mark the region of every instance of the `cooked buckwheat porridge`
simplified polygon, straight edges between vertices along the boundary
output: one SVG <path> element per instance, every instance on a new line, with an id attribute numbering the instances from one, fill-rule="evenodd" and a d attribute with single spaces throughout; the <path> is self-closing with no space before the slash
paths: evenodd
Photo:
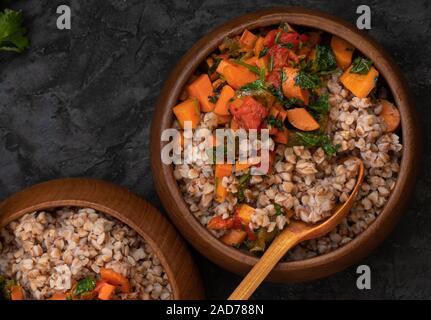
<path id="1" fill-rule="evenodd" d="M 244 31 L 241 35 L 226 39 L 191 79 L 173 110 L 176 117 L 173 127 L 181 131 L 181 146 L 173 152 L 185 161 L 174 165 L 174 175 L 190 212 L 216 237 L 226 244 L 259 254 L 264 251 L 275 236 L 293 220 L 316 223 L 330 216 L 336 206 L 346 201 L 356 184 L 359 165 L 355 160 L 339 161 L 348 157 L 357 157 L 364 163 L 365 176 L 355 203 L 349 214 L 335 230 L 323 237 L 301 243 L 288 252 L 286 260 L 300 260 L 327 253 L 349 242 L 368 227 L 378 216 L 388 199 L 395 185 L 400 166 L 402 147 L 399 136 L 400 128 L 400 113 L 390 98 L 386 87 L 372 61 L 363 56 L 348 41 L 317 31 L 283 24 L 278 27 Z M 247 147 L 257 151 L 258 156 L 252 158 L 245 164 L 236 159 L 229 163 L 214 163 L 211 154 L 227 147 L 224 141 L 217 141 L 215 129 L 230 129 L 233 133 L 242 128 L 246 131 L 268 129 L 270 138 L 240 142 L 237 151 Z M 264 151 L 270 152 L 269 169 L 262 175 L 256 174 L 251 170 L 262 162 L 258 155 Z M 212 136 L 210 145 L 199 133 L 199 129 L 208 129 Z M 183 130 L 187 121 L 194 131 Z"/>
<path id="2" fill-rule="evenodd" d="M 115 299 L 136 300 L 160 299 L 164 300 L 172 298 L 170 285 L 162 266 L 149 245 L 133 230 L 119 221 L 89 208 L 62 208 L 54 210 L 30 213 L 11 223 L 0 231 L 0 294 L 3 298 L 15 300 L 28 299 L 72 300 L 79 299 L 97 299 L 108 300 Z"/>

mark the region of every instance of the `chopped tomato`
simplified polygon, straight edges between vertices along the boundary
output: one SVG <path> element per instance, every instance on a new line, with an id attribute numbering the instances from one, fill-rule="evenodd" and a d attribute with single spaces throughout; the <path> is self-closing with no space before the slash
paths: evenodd
<path id="1" fill-rule="evenodd" d="M 276 70 L 273 70 L 272 72 L 268 74 L 266 78 L 266 82 L 277 88 L 281 86 L 281 73 L 280 69 Z"/>
<path id="2" fill-rule="evenodd" d="M 243 103 L 239 106 L 231 104 L 229 107 L 231 112 L 234 117 L 240 128 L 249 129 L 259 129 L 262 121 L 267 115 L 268 111 L 261 103 L 257 101 L 251 96 L 248 96 L 243 99 Z"/>
<path id="3" fill-rule="evenodd" d="M 247 226 L 245 230 L 247 234 L 247 238 L 249 241 L 253 241 L 257 239 L 257 237 L 254 231 L 252 230 Z"/>
<path id="4" fill-rule="evenodd" d="M 268 53 L 271 57 L 272 55 L 273 65 L 273 70 L 278 70 L 280 69 L 286 64 L 289 57 L 289 49 L 282 47 L 278 45 L 274 45 L 269 49 Z"/>
<path id="5" fill-rule="evenodd" d="M 264 46 L 268 47 L 268 48 L 273 46 L 275 42 L 275 39 L 277 34 L 280 30 L 275 29 L 270 31 L 266 34 L 266 35 L 264 39 Z"/>
<path id="6" fill-rule="evenodd" d="M 220 216 L 215 216 L 209 221 L 207 225 L 208 229 L 216 230 L 231 229 L 234 223 L 234 219 L 232 217 L 225 219 L 224 219 Z"/>
<path id="7" fill-rule="evenodd" d="M 280 43 L 284 44 L 288 44 L 288 43 L 292 44 L 294 49 L 297 49 L 299 45 L 300 42 L 304 43 L 308 41 L 309 37 L 305 34 L 300 34 L 296 32 L 283 32 L 280 37 Z"/>

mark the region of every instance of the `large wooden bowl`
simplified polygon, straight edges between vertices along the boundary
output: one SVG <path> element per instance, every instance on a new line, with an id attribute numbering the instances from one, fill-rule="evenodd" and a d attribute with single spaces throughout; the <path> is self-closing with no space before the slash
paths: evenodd
<path id="1" fill-rule="evenodd" d="M 172 290 L 174 299 L 201 299 L 205 296 L 199 273 L 185 244 L 181 237 L 174 228 L 157 210 L 144 200 L 126 189 L 104 181 L 80 178 L 70 178 L 49 181 L 35 185 L 11 196 L 0 204 L 0 228 L 25 214 L 44 209 L 68 206 L 89 207 L 111 216 L 121 221 L 136 231 L 154 250 L 167 274 Z"/>
<path id="2" fill-rule="evenodd" d="M 402 137 L 404 149 L 399 176 L 395 187 L 385 207 L 372 225 L 350 243 L 327 254 L 301 261 L 279 263 L 270 275 L 268 280 L 277 281 L 303 281 L 315 279 L 340 271 L 364 257 L 384 239 L 392 229 L 405 209 L 414 184 L 418 159 L 420 155 L 418 130 L 411 98 L 407 88 L 407 84 L 399 69 L 382 47 L 369 37 L 351 25 L 337 18 L 320 12 L 296 8 L 276 8 L 242 16 L 225 24 L 206 35 L 193 46 L 178 63 L 167 80 L 157 104 L 152 124 L 151 139 L 152 170 L 157 191 L 172 220 L 185 237 L 205 256 L 222 267 L 239 274 L 246 274 L 256 262 L 257 258 L 225 245 L 209 233 L 188 210 L 174 179 L 172 166 L 162 164 L 159 152 L 165 144 L 161 142 L 160 136 L 163 130 L 170 127 L 174 119 L 171 109 L 177 102 L 182 89 L 199 64 L 220 44 L 225 37 L 240 34 L 245 28 L 252 29 L 265 26 L 276 25 L 282 22 L 316 28 L 338 36 L 347 40 L 373 61 L 390 88 L 401 113 Z"/>

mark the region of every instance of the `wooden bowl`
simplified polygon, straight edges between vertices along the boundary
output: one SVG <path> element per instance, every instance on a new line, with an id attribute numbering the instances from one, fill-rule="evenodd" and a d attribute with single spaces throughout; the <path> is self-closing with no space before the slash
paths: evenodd
<path id="1" fill-rule="evenodd" d="M 281 282 L 292 281 L 305 281 L 324 277 L 339 271 L 358 261 L 365 256 L 381 242 L 393 228 L 404 210 L 414 187 L 418 157 L 420 156 L 418 127 L 411 98 L 404 77 L 396 65 L 382 47 L 365 34 L 359 31 L 353 26 L 337 18 L 321 12 L 296 8 L 275 8 L 245 15 L 230 21 L 206 35 L 191 48 L 178 63 L 167 80 L 157 104 L 152 124 L 151 139 L 152 170 L 154 177 L 156 189 L 169 215 L 182 234 L 206 257 L 222 267 L 239 274 L 246 274 L 256 262 L 257 258 L 225 245 L 209 233 L 189 211 L 174 178 L 172 166 L 162 164 L 160 156 L 161 150 L 165 144 L 160 139 L 162 131 L 170 127 L 173 121 L 172 107 L 176 105 L 182 89 L 199 64 L 219 45 L 226 36 L 239 35 L 245 28 L 252 29 L 287 22 L 292 24 L 316 28 L 338 36 L 349 41 L 360 51 L 374 61 L 377 68 L 385 79 L 401 112 L 402 138 L 404 148 L 398 180 L 392 194 L 383 210 L 374 222 L 362 233 L 349 243 L 327 254 L 300 261 L 279 263 L 270 275 L 268 280 Z"/>
<path id="2" fill-rule="evenodd" d="M 0 204 L 0 228 L 28 213 L 45 209 L 68 206 L 89 207 L 111 216 L 121 221 L 136 231 L 153 249 L 167 274 L 171 286 L 174 299 L 204 299 L 204 292 L 199 273 L 185 244 L 181 237 L 174 228 L 157 210 L 144 200 L 126 189 L 104 181 L 81 178 L 70 178 L 49 181 L 35 185 L 11 196 Z"/>

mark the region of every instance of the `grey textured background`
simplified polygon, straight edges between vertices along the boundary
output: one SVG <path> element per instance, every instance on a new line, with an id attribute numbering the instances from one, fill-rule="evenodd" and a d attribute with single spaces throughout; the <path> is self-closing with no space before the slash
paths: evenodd
<path id="1" fill-rule="evenodd" d="M 427 131 L 431 126 L 430 90 L 431 74 L 430 61 L 431 5 L 430 1 L 315 1 L 311 0 L 293 1 L 182 1 L 130 0 L 58 1 L 13 1 L 10 7 L 23 9 L 31 41 L 30 51 L 20 55 L 0 53 L 0 199 L 28 186 L 49 179 L 72 176 L 84 176 L 105 179 L 127 187 L 148 199 L 157 207 L 163 210 L 153 187 L 149 161 L 149 128 L 155 100 L 169 71 L 190 46 L 209 30 L 235 16 L 261 8 L 279 5 L 298 5 L 322 10 L 355 23 L 357 5 L 365 3 L 372 8 L 372 30 L 368 32 L 391 53 L 404 72 L 417 100 L 416 108 Z M 288 285 L 265 284 L 253 296 L 260 299 L 383 298 L 431 298 L 430 207 L 431 203 L 430 172 L 423 169 L 411 207 L 391 236 L 364 262 L 372 267 L 372 290 L 362 292 L 356 289 L 356 268 L 352 267 L 334 276 L 312 283 Z M 225 298 L 241 279 L 219 268 L 194 252 L 203 276 L 208 298 Z M 72 9 L 72 31 L 60 31 L 56 29 L 56 7 L 60 4 L 69 4 Z M 424 134 L 425 150 L 424 163 L 430 163 L 430 135 Z"/>

